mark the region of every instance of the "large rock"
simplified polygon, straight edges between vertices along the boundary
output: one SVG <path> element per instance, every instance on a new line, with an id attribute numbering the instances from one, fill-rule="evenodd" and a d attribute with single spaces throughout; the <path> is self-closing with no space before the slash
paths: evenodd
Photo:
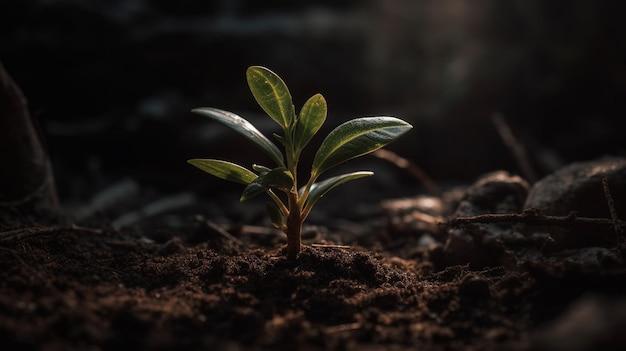
<path id="1" fill-rule="evenodd" d="M 573 211 L 579 216 L 601 218 L 611 218 L 602 182 L 603 177 L 607 179 L 609 189 L 614 201 L 618 217 L 622 220 L 626 219 L 626 159 L 615 157 L 605 157 L 590 161 L 573 163 L 547 176 L 534 184 L 529 193 L 525 203 L 525 208 L 536 208 L 549 215 L 566 215 Z"/>

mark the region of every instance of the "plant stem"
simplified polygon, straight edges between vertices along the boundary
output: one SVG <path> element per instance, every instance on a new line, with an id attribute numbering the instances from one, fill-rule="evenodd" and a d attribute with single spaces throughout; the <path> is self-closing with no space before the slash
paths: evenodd
<path id="1" fill-rule="evenodd" d="M 290 260 L 295 260 L 301 248 L 301 235 L 303 219 L 298 201 L 298 195 L 297 190 L 294 190 L 288 194 L 289 198 L 289 214 L 287 218 L 286 229 L 285 233 L 287 236 L 287 258 Z"/>
<path id="2" fill-rule="evenodd" d="M 295 260 L 301 249 L 301 239 L 302 221 L 298 218 L 299 216 L 290 214 L 287 221 L 287 258 L 290 260 Z"/>
<path id="3" fill-rule="evenodd" d="M 283 214 L 283 215 L 287 216 L 289 214 L 289 210 L 288 209 L 277 195 L 276 195 L 271 189 L 267 191 L 267 193 L 277 205 Z"/>
<path id="4" fill-rule="evenodd" d="M 306 200 L 308 197 L 310 190 L 311 187 L 316 179 L 312 174 L 307 183 L 299 200 L 300 201 L 299 206 L 302 208 L 304 208 Z M 304 217 L 306 218 L 306 214 Z"/>
<path id="5" fill-rule="evenodd" d="M 293 177 L 293 185 L 291 189 L 287 194 L 288 198 L 288 211 L 286 227 L 284 231 L 287 236 L 287 260 L 295 260 L 301 249 L 301 237 L 302 225 L 304 220 L 299 202 L 297 175 L 297 168 L 299 156 L 298 152 L 294 147 L 293 136 L 295 124 L 285 130 L 285 134 L 288 146 L 286 148 L 287 166 Z"/>

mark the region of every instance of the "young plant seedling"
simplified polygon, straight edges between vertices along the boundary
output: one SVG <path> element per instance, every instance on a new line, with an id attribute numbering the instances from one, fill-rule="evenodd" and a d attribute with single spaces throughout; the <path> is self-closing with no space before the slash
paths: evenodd
<path id="1" fill-rule="evenodd" d="M 192 159 L 187 162 L 206 172 L 222 179 L 246 185 L 239 200 L 243 201 L 265 192 L 272 199 L 267 204 L 267 210 L 273 226 L 282 230 L 287 236 L 287 259 L 295 259 L 301 249 L 301 232 L 303 223 L 318 200 L 332 189 L 348 181 L 373 175 L 372 171 L 360 171 L 334 176 L 318 182 L 320 175 L 331 168 L 356 157 L 370 153 L 394 141 L 412 128 L 410 124 L 398 118 L 383 116 L 356 118 L 340 125 L 330 132 L 321 144 L 314 157 L 308 182 L 300 188 L 297 183 L 298 161 L 303 150 L 325 121 L 327 113 L 327 103 L 321 94 L 313 95 L 303 106 L 298 116 L 296 115 L 290 92 L 282 79 L 269 69 L 259 66 L 252 66 L 247 69 L 246 76 L 249 87 L 255 99 L 262 108 L 282 129 L 283 135 L 274 134 L 275 139 L 283 146 L 284 153 L 272 142 L 247 120 L 233 113 L 210 107 L 195 108 L 192 112 L 215 120 L 231 128 L 247 138 L 268 155 L 275 164 L 272 168 L 256 164 L 252 165 L 252 170 L 227 161 L 212 159 Z M 277 190 L 286 194 L 286 202 L 277 195 Z"/>

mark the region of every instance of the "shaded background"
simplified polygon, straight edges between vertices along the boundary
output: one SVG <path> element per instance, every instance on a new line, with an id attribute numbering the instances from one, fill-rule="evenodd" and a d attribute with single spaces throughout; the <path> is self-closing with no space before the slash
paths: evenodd
<path id="1" fill-rule="evenodd" d="M 442 1 L 386 0 L 353 1 L 131 0 L 5 0 L 0 3 L 0 59 L 27 96 L 31 110 L 46 136 L 62 199 L 82 201 L 109 184 L 129 177 L 143 186 L 153 186 L 156 192 L 186 189 L 214 193 L 233 188 L 186 165 L 185 160 L 196 157 L 230 158 L 245 165 L 259 160 L 256 151 L 225 129 L 188 112 L 194 107 L 213 106 L 239 113 L 269 133 L 273 130 L 250 95 L 245 80 L 245 69 L 251 65 L 265 65 L 279 74 L 291 89 L 297 109 L 312 95 L 320 91 L 330 104 L 326 131 L 349 118 L 380 114 L 397 116 L 414 124 L 414 130 L 388 148 L 418 164 L 436 181 L 470 181 L 482 173 L 502 168 L 518 174 L 518 166 L 495 130 L 491 117 L 500 112 L 529 153 L 537 173 L 541 176 L 566 163 L 609 154 L 625 154 L 624 123 L 626 80 L 626 45 L 622 6 L 619 1 L 446 0 Z M 419 183 L 401 172 L 387 176 L 382 172 L 376 191 L 383 192 L 385 183 L 408 184 L 408 196 L 420 191 Z M 349 169 L 383 167 L 371 158 Z"/>

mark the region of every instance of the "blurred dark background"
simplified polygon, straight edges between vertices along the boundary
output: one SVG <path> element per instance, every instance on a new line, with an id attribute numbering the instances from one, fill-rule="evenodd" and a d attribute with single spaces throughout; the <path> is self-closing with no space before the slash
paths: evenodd
<path id="1" fill-rule="evenodd" d="M 291 89 L 297 109 L 314 93 L 321 92 L 329 103 L 328 130 L 346 119 L 367 115 L 394 115 L 413 123 L 414 130 L 388 148 L 421 166 L 435 181 L 468 181 L 483 173 L 502 168 L 519 174 L 519 167 L 497 132 L 491 117 L 500 112 L 528 154 L 539 177 L 570 161 L 585 160 L 606 154 L 625 154 L 624 118 L 626 107 L 626 45 L 622 1 L 448 0 L 444 1 L 384 0 L 281 1 L 207 0 L 4 0 L 0 2 L 0 59 L 27 96 L 31 110 L 46 137 L 62 198 L 85 197 L 99 187 L 126 177 L 170 191 L 182 190 L 200 182 L 216 191 L 229 188 L 221 181 L 211 179 L 184 163 L 190 157 L 230 158 L 244 164 L 256 161 L 256 151 L 225 129 L 188 112 L 194 107 L 211 106 L 233 111 L 272 131 L 249 93 L 244 76 L 248 65 L 265 65 L 279 74 Z M 400 175 L 392 180 L 410 184 L 416 180 Z"/>

